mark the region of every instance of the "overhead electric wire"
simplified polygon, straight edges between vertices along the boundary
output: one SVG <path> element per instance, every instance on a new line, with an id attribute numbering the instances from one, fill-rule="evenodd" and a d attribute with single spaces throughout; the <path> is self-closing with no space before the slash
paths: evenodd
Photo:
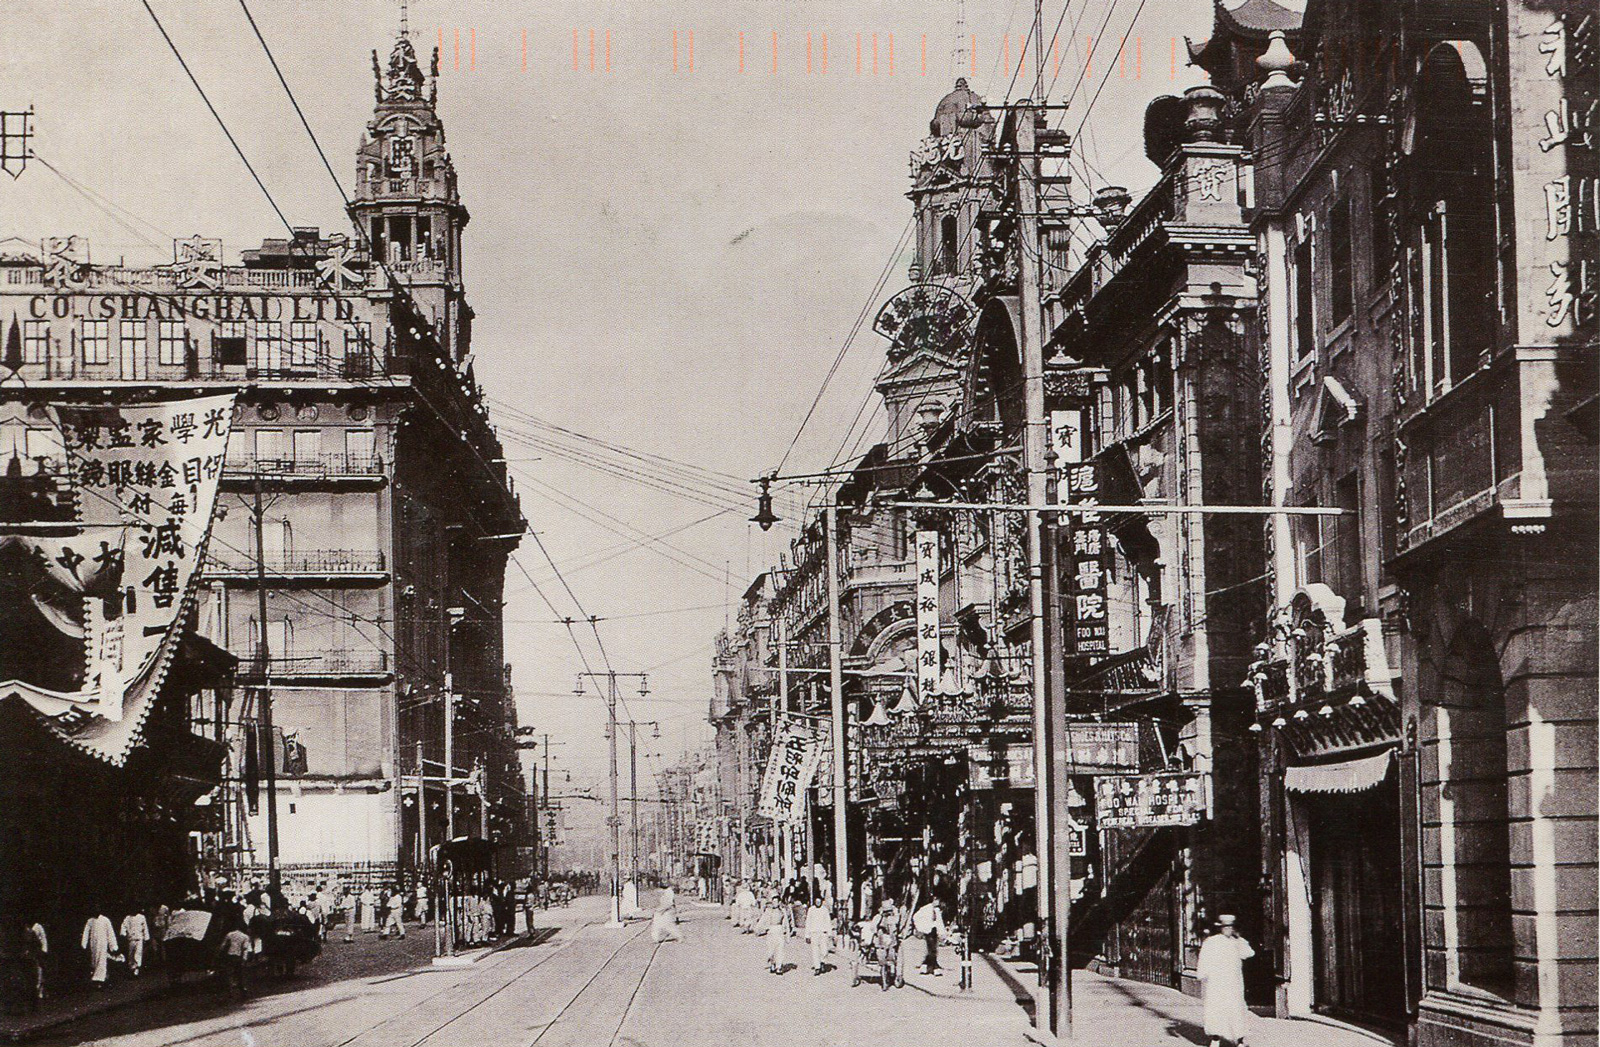
<path id="1" fill-rule="evenodd" d="M 197 79 L 159 18 L 147 0 L 140 0 L 143 6 L 152 19 L 161 35 L 223 132 L 232 147 L 289 233 L 293 238 L 294 228 L 278 204 L 224 120 Z"/>

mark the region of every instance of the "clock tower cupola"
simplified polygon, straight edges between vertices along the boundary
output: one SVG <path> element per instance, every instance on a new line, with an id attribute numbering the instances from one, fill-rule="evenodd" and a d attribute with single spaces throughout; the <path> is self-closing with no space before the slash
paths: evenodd
<path id="1" fill-rule="evenodd" d="M 460 234 L 470 218 L 459 196 L 456 171 L 446 145 L 444 129 L 436 109 L 439 63 L 438 49 L 433 50 L 429 71 L 424 74 L 404 21 L 385 65 L 373 51 L 375 110 L 358 150 L 356 187 L 350 214 L 371 247 L 379 287 L 391 276 L 410 290 L 412 300 L 424 311 L 455 361 L 465 356 L 470 311 L 464 301 Z"/>

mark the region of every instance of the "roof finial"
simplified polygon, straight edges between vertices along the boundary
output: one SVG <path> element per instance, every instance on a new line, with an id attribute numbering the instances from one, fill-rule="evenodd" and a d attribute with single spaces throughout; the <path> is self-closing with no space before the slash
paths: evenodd
<path id="1" fill-rule="evenodd" d="M 956 9 L 952 61 L 953 66 L 952 75 L 959 77 L 970 61 L 969 38 L 965 15 L 965 0 L 956 0 Z"/>
<path id="2" fill-rule="evenodd" d="M 400 0 L 400 36 L 407 39 L 409 35 L 408 12 L 408 0 Z"/>

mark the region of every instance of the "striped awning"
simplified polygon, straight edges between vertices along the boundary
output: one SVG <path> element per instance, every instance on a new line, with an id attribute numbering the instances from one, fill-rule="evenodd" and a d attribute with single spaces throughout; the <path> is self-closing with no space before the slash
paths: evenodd
<path id="1" fill-rule="evenodd" d="M 1334 763 L 1287 767 L 1285 774 L 1286 791 L 1304 793 L 1351 793 L 1363 791 L 1377 786 L 1387 778 L 1393 757 L 1393 749 L 1386 749 L 1376 755 Z"/>

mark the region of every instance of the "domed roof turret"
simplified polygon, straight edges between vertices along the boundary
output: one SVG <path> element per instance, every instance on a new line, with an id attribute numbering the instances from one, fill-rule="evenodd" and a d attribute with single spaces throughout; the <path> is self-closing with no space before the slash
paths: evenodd
<path id="1" fill-rule="evenodd" d="M 930 134 L 937 137 L 955 134 L 964 129 L 959 127 L 958 122 L 964 112 L 973 107 L 982 105 L 982 98 L 971 89 L 965 78 L 958 78 L 952 91 L 945 95 L 937 105 L 934 116 L 930 124 Z"/>

